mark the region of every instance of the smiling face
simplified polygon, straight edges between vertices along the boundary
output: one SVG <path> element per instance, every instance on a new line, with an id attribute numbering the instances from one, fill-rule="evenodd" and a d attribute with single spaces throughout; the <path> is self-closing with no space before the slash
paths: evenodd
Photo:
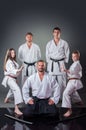
<path id="1" fill-rule="evenodd" d="M 72 53 L 72 58 L 73 62 L 79 60 L 79 56 L 80 58 L 79 54 L 75 53 Z"/>
<path id="2" fill-rule="evenodd" d="M 12 59 L 14 59 L 16 55 L 16 54 L 14 50 L 11 50 L 11 55 Z"/>

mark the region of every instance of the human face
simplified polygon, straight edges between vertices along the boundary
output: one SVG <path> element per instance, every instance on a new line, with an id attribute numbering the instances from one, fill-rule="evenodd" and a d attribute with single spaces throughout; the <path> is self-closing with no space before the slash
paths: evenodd
<path id="1" fill-rule="evenodd" d="M 14 50 L 11 50 L 11 57 L 14 58 L 15 58 L 16 54 Z"/>
<path id="2" fill-rule="evenodd" d="M 26 41 L 30 43 L 31 41 L 32 43 L 32 35 L 26 35 Z"/>
<path id="3" fill-rule="evenodd" d="M 73 52 L 72 57 L 73 62 L 79 60 L 79 55 L 78 54 L 74 54 Z"/>
<path id="4" fill-rule="evenodd" d="M 38 72 L 44 72 L 45 68 L 45 63 L 43 62 L 38 62 L 37 64 L 37 68 Z"/>
<path id="5" fill-rule="evenodd" d="M 60 34 L 61 34 L 59 30 L 54 30 L 53 33 L 54 38 L 60 38 Z"/>

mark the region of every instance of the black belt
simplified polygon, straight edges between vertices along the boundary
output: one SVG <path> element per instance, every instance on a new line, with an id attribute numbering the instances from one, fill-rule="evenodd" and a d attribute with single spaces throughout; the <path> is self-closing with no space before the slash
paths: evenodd
<path id="1" fill-rule="evenodd" d="M 25 64 L 27 65 L 26 70 L 26 76 L 28 76 L 28 67 L 31 66 L 35 65 L 36 62 L 30 63 L 24 61 Z"/>
<path id="2" fill-rule="evenodd" d="M 57 62 L 60 68 L 59 61 L 61 61 L 65 59 L 63 58 L 58 60 L 56 59 L 50 58 L 51 61 L 52 59 L 52 63 L 51 72 L 53 72 L 53 62 Z"/>
<path id="3" fill-rule="evenodd" d="M 50 96 L 49 98 L 45 98 L 41 99 L 35 96 L 33 96 L 31 97 L 37 101 L 44 100 L 49 100 Z"/>

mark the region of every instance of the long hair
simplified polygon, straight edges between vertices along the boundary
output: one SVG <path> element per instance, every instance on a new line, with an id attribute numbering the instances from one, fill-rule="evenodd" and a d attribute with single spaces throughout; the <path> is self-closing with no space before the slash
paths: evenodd
<path id="1" fill-rule="evenodd" d="M 15 50 L 12 48 L 11 48 L 7 50 L 4 61 L 4 71 L 6 71 L 6 63 L 8 60 L 9 59 L 16 61 L 16 52 L 15 53 L 15 57 L 13 58 L 12 59 L 11 53 L 12 49 L 14 52 Z"/>

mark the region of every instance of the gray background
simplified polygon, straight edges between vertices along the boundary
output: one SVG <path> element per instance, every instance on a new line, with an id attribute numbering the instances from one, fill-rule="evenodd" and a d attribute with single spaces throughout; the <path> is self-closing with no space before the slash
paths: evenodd
<path id="1" fill-rule="evenodd" d="M 84 95 L 86 91 L 86 50 L 85 52 L 86 44 L 86 7 L 85 0 L 82 1 L 80 0 L 73 1 L 67 0 L 21 0 L 0 0 L 0 58 L 0 84 L 2 80 L 4 75 L 3 74 L 3 63 L 5 54 L 7 49 L 12 47 L 16 50 L 16 54 L 18 52 L 18 48 L 21 44 L 25 42 L 25 34 L 29 31 L 33 32 L 34 38 L 33 36 L 33 41 L 39 45 L 42 53 L 42 59 L 46 60 L 45 59 L 45 51 L 46 43 L 50 40 L 52 39 L 52 31 L 55 26 L 59 26 L 61 28 L 62 32 L 61 37 L 68 42 L 71 50 L 71 52 L 76 49 L 80 50 L 81 56 L 81 64 L 83 68 L 83 76 L 82 80 L 84 87 L 80 92 Z M 7 93 L 7 89 L 4 89 L 4 87 L 0 86 L 0 90 L 1 94 Z M 70 61 L 68 65 L 68 68 L 71 63 L 71 54 L 70 56 Z"/>

